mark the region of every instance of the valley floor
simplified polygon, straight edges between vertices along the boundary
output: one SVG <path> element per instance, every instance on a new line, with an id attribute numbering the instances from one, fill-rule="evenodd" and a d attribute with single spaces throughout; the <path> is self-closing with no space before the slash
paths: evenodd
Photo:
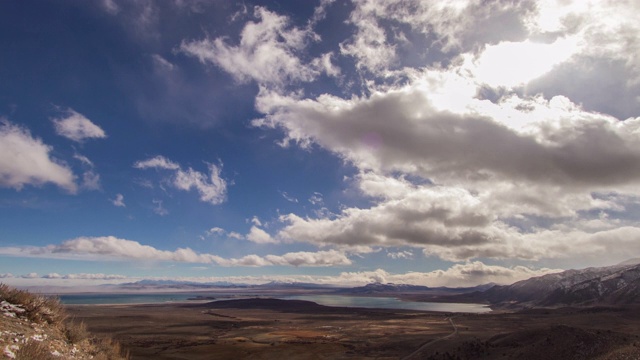
<path id="1" fill-rule="evenodd" d="M 202 304 L 116 305 L 81 305 L 67 306 L 67 310 L 78 321 L 84 321 L 91 333 L 109 335 L 130 351 L 132 359 L 399 359 L 597 359 L 605 360 L 640 359 L 640 313 L 635 309 L 585 309 L 539 310 L 515 313 L 459 314 L 397 310 L 345 308 L 326 307 L 282 301 L 270 303 L 261 298 L 249 302 L 227 303 L 224 307 Z"/>

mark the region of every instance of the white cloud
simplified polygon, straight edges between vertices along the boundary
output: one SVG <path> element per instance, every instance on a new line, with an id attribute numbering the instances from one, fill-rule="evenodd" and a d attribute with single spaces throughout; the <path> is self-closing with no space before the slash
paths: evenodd
<path id="1" fill-rule="evenodd" d="M 395 61 L 397 56 L 395 46 L 387 42 L 387 35 L 383 27 L 379 25 L 375 18 L 366 13 L 361 5 L 350 15 L 350 22 L 356 25 L 357 32 L 353 40 L 340 44 L 341 54 L 351 56 L 356 58 L 358 68 L 377 72 L 385 69 Z"/>
<path id="2" fill-rule="evenodd" d="M 20 191 L 25 185 L 41 186 L 46 183 L 52 183 L 72 193 L 77 192 L 77 187 L 73 173 L 67 165 L 51 157 L 52 147 L 43 143 L 41 139 L 34 138 L 27 129 L 11 123 L 0 118 L 0 186 L 13 188 Z"/>
<path id="3" fill-rule="evenodd" d="M 382 283 L 408 284 L 435 287 L 441 286 L 456 287 L 474 286 L 488 283 L 507 284 L 532 277 L 562 271 L 548 268 L 536 269 L 521 266 L 507 267 L 491 265 L 487 265 L 481 262 L 471 262 L 460 264 L 456 264 L 447 269 L 427 272 L 390 273 L 382 269 L 370 271 L 348 272 L 343 272 L 337 275 L 262 275 L 240 276 L 202 277 L 153 277 L 145 279 L 185 281 L 194 282 L 216 282 L 223 281 L 242 284 L 262 284 L 274 281 L 285 282 L 297 282 L 344 286 L 360 286 L 375 282 Z M 118 275 L 96 274 L 70 274 L 64 275 L 54 274 L 61 277 L 46 278 L 46 283 L 39 283 L 42 285 L 49 284 L 61 279 L 67 280 L 66 285 L 73 284 L 81 284 L 112 283 L 126 279 L 133 281 L 143 279 Z M 244 262 L 248 263 L 260 261 L 255 258 L 246 258 Z M 20 279 L 8 279 L 10 282 L 20 284 Z M 30 283 L 38 277 L 29 279 Z M 91 281 L 88 283 L 80 280 Z M 72 280 L 71 284 L 68 280 Z"/>
<path id="4" fill-rule="evenodd" d="M 218 236 L 226 234 L 226 231 L 223 229 L 219 227 L 213 227 L 207 231 L 207 235 L 213 235 Z"/>
<path id="5" fill-rule="evenodd" d="M 460 189 L 437 189 L 426 187 L 413 187 L 411 192 L 405 195 L 383 201 L 368 209 L 348 208 L 344 210 L 335 218 L 305 219 L 293 214 L 284 215 L 280 218 L 286 225 L 277 236 L 285 239 L 310 242 L 321 246 L 327 244 L 386 246 L 403 246 L 407 245 L 418 246 L 445 245 L 451 247 L 464 247 L 491 244 L 512 234 L 505 226 L 495 223 L 496 219 L 481 203 L 470 194 Z"/>
<path id="6" fill-rule="evenodd" d="M 229 232 L 222 228 L 218 227 L 214 227 L 206 231 L 206 235 L 209 236 L 215 236 L 219 237 L 224 236 L 228 238 L 239 240 L 244 240 L 245 238 L 242 234 L 232 231 Z"/>
<path id="7" fill-rule="evenodd" d="M 83 115 L 77 112 L 72 109 L 68 109 L 65 113 L 65 117 L 58 118 L 52 120 L 54 124 L 57 135 L 63 136 L 77 142 L 81 142 L 86 139 L 95 138 L 106 138 L 105 132 L 98 126 L 92 122 Z"/>
<path id="8" fill-rule="evenodd" d="M 387 256 L 393 259 L 409 259 L 413 258 L 413 252 L 411 251 L 404 250 L 404 251 L 393 252 L 389 252 L 388 251 Z"/>
<path id="9" fill-rule="evenodd" d="M 319 57 L 312 60 L 311 64 L 314 68 L 318 69 L 323 72 L 327 75 L 331 77 L 339 77 L 342 73 L 341 68 L 333 63 L 334 53 L 325 53 Z"/>
<path id="10" fill-rule="evenodd" d="M 173 170 L 174 174 L 172 179 L 172 183 L 175 188 L 185 191 L 189 191 L 194 189 L 199 193 L 201 201 L 215 205 L 220 204 L 226 200 L 227 182 L 220 177 L 221 168 L 213 164 L 207 164 L 209 169 L 209 175 L 197 171 L 189 167 L 184 171 L 180 165 L 162 156 L 157 156 L 147 160 L 135 162 L 134 167 L 140 169 L 146 169 L 153 168 L 169 170 Z"/>
<path id="11" fill-rule="evenodd" d="M 166 158 L 162 156 L 157 156 L 143 161 L 139 161 L 134 164 L 134 168 L 143 169 L 155 168 L 171 170 L 177 170 L 181 168 L 177 163 L 173 162 Z"/>
<path id="12" fill-rule="evenodd" d="M 334 0 L 320 0 L 320 4 L 314 9 L 314 13 L 309 21 L 309 26 L 310 28 L 314 26 L 314 25 L 325 18 L 327 9 L 329 7 L 336 1 Z"/>
<path id="13" fill-rule="evenodd" d="M 90 190 L 99 190 L 101 189 L 100 180 L 100 175 L 94 172 L 94 171 L 88 170 L 90 171 L 85 171 L 83 174 L 81 186 L 83 189 Z"/>
<path id="14" fill-rule="evenodd" d="M 100 175 L 94 171 L 94 165 L 92 161 L 85 156 L 77 153 L 73 154 L 73 158 L 79 161 L 87 170 L 85 170 L 82 176 L 82 181 L 80 187 L 85 190 L 101 190 Z"/>
<path id="15" fill-rule="evenodd" d="M 305 47 L 308 41 L 316 36 L 312 31 L 291 26 L 289 18 L 270 11 L 263 7 L 255 6 L 253 15 L 260 21 L 247 23 L 242 31 L 239 44 L 235 46 L 228 44 L 225 38 L 205 39 L 197 41 L 183 41 L 179 49 L 187 54 L 198 58 L 200 62 L 214 64 L 230 74 L 239 82 L 246 82 L 254 80 L 261 84 L 266 84 L 280 86 L 287 82 L 306 81 L 311 81 L 319 74 L 319 70 L 312 64 L 305 64 L 299 59 L 299 54 Z M 330 64 L 330 59 L 316 60 L 318 66 L 329 73 L 335 73 L 336 69 Z"/>
<path id="16" fill-rule="evenodd" d="M 85 156 L 80 154 L 77 154 L 77 153 L 73 155 L 74 159 L 78 160 L 79 161 L 84 165 L 89 167 L 93 167 L 94 165 L 92 161 Z"/>
<path id="17" fill-rule="evenodd" d="M 577 37 L 582 43 L 581 56 L 606 58 L 610 60 L 621 59 L 625 62 L 632 75 L 629 81 L 637 81 L 640 76 L 640 35 L 640 26 L 637 15 L 640 6 L 637 2 L 617 1 L 573 1 L 543 0 L 538 3 L 538 11 L 530 14 L 526 19 L 527 25 L 532 33 L 553 33 Z"/>
<path id="18" fill-rule="evenodd" d="M 427 65 L 431 62 L 430 58 L 451 60 L 455 55 L 454 50 L 473 50 L 481 47 L 487 43 L 496 43 L 500 41 L 512 41 L 524 32 L 524 16 L 530 12 L 531 3 L 527 1 L 515 2 L 483 2 L 471 0 L 440 2 L 427 2 L 419 0 L 390 0 L 386 1 L 366 0 L 356 0 L 354 11 L 350 14 L 349 22 L 356 27 L 355 35 L 340 44 L 341 53 L 355 58 L 358 69 L 367 70 L 377 75 L 388 76 L 390 68 L 402 68 L 404 59 L 399 56 L 405 47 L 414 47 L 417 56 L 422 57 Z M 413 45 L 407 40 L 407 35 L 418 40 Z M 444 53 L 440 56 L 429 54 L 439 52 Z"/>
<path id="19" fill-rule="evenodd" d="M 257 216 L 253 216 L 250 221 L 253 225 L 258 226 L 263 226 L 262 222 L 261 221 Z"/>
<path id="20" fill-rule="evenodd" d="M 124 196 L 121 194 L 116 194 L 116 196 L 115 198 L 111 200 L 112 204 L 117 207 L 126 207 L 126 205 L 124 201 Z"/>
<path id="21" fill-rule="evenodd" d="M 320 205 L 320 206 L 324 204 L 323 194 L 318 192 L 314 192 L 308 200 L 311 204 L 316 205 Z"/>
<path id="22" fill-rule="evenodd" d="M 338 266 L 351 265 L 351 261 L 342 253 L 335 250 L 328 250 L 330 251 L 306 252 L 300 252 L 288 253 L 281 256 L 271 255 L 267 255 L 265 259 L 275 265 L 309 266 Z"/>
<path id="23" fill-rule="evenodd" d="M 76 274 L 71 274 L 61 275 L 62 279 L 85 280 L 119 280 L 126 279 L 129 277 L 122 275 L 113 274 L 91 273 L 78 273 Z"/>
<path id="24" fill-rule="evenodd" d="M 345 284 L 364 284 L 376 282 L 420 285 L 434 287 L 442 286 L 457 287 L 464 287 L 490 283 L 503 284 L 509 284 L 533 277 L 561 271 L 554 269 L 533 269 L 523 266 L 508 267 L 489 265 L 478 261 L 461 264 L 456 264 L 446 270 L 437 270 L 425 273 L 421 272 L 410 272 L 403 274 L 391 274 L 384 270 L 378 269 L 374 271 L 352 272 L 342 272 L 336 281 Z"/>
<path id="25" fill-rule="evenodd" d="M 425 254 L 456 261 L 481 257 L 535 259 L 564 257 L 561 251 L 551 251 L 539 227 L 521 228 L 510 225 L 545 218 L 549 223 L 562 222 L 571 217 L 590 217 L 589 212 L 607 212 L 619 208 L 614 199 L 603 199 L 599 194 L 615 193 L 640 196 L 640 118 L 621 121 L 610 116 L 585 110 L 560 95 L 547 100 L 541 96 L 525 97 L 510 95 L 493 102 L 477 98 L 479 87 L 474 78 L 450 70 L 428 69 L 421 73 L 414 73 L 408 84 L 380 90 L 367 97 L 343 99 L 329 94 L 310 99 L 287 96 L 263 89 L 257 99 L 257 107 L 266 117 L 254 121 L 253 125 L 284 130 L 284 144 L 295 143 L 304 148 L 317 144 L 345 159 L 361 171 L 354 180 L 364 196 L 375 201 L 370 208 L 346 208 L 335 217 L 303 218 L 294 214 L 280 216 L 285 225 L 275 238 L 326 245 L 412 246 L 424 249 Z M 585 238 L 597 239 L 585 231 L 573 239 L 566 230 L 554 233 L 555 241 L 572 241 L 564 250 L 569 253 Z"/>
<path id="26" fill-rule="evenodd" d="M 59 279 L 63 277 L 60 274 L 56 273 L 50 273 L 46 275 L 41 276 L 43 277 L 41 278 L 50 279 Z"/>
<path id="27" fill-rule="evenodd" d="M 175 175 L 173 184 L 177 188 L 186 191 L 194 189 L 200 194 L 200 200 L 215 205 L 224 202 L 226 198 L 226 181 L 220 177 L 220 170 L 215 164 L 208 164 L 209 170 L 209 176 L 189 168 L 186 171 L 178 170 Z"/>
<path id="28" fill-rule="evenodd" d="M 578 40 L 574 38 L 561 38 L 550 44 L 542 43 L 535 43 L 528 40 L 521 42 L 502 42 L 498 44 L 487 46 L 477 58 L 469 54 L 465 55 L 465 70 L 473 74 L 477 80 L 494 87 L 506 86 L 513 87 L 526 84 L 535 79 L 551 71 L 553 67 L 568 60 L 573 55 L 579 52 Z"/>
<path id="29" fill-rule="evenodd" d="M 283 197 L 286 200 L 293 203 L 298 203 L 298 199 L 290 195 L 286 192 L 282 191 L 280 191 L 280 193 Z"/>
<path id="30" fill-rule="evenodd" d="M 314 142 L 334 152 L 364 170 L 393 171 L 422 176 L 440 183 L 451 181 L 465 183 L 487 184 L 502 180 L 559 185 L 605 187 L 635 183 L 640 173 L 632 164 L 640 159 L 640 153 L 636 144 L 639 140 L 636 130 L 640 121 L 634 118 L 621 123 L 609 116 L 584 111 L 563 97 L 555 97 L 549 101 L 538 97 L 504 101 L 498 104 L 473 98 L 474 93 L 458 93 L 457 101 L 461 103 L 457 108 L 442 104 L 441 96 L 456 89 L 449 87 L 459 83 L 471 85 L 459 76 L 436 71 L 429 71 L 410 85 L 374 94 L 370 98 L 344 100 L 330 95 L 322 95 L 315 100 L 307 99 L 301 100 L 263 91 L 257 99 L 257 109 L 268 115 L 263 119 L 254 121 L 254 125 L 283 129 L 286 135 L 285 142 L 295 142 L 305 147 Z"/>
<path id="31" fill-rule="evenodd" d="M 113 15 L 117 14 L 120 10 L 119 6 L 117 4 L 114 0 L 103 0 L 102 3 L 103 7 L 106 11 L 112 15 Z"/>
<path id="32" fill-rule="evenodd" d="M 163 205 L 163 201 L 158 199 L 153 199 L 152 201 L 153 205 L 154 203 L 153 212 L 160 216 L 165 216 L 169 214 L 169 212 Z"/>
<path id="33" fill-rule="evenodd" d="M 294 252 L 281 255 L 268 255 L 264 256 L 248 255 L 241 258 L 224 258 L 214 254 L 198 253 L 189 248 L 179 248 L 173 251 L 159 249 L 130 240 L 117 238 L 112 236 L 102 237 L 81 237 L 65 241 L 58 245 L 51 245 L 43 247 L 8 247 L 0 248 L 0 254 L 12 256 L 84 260 L 115 260 L 158 261 L 192 263 L 215 264 L 222 266 L 339 266 L 351 264 L 350 260 L 341 252 L 334 250 L 311 252 Z M 35 273 L 28 275 L 33 279 L 39 276 Z"/>
<path id="34" fill-rule="evenodd" d="M 161 72 L 170 72 L 174 70 L 176 68 L 175 65 L 170 62 L 160 55 L 156 54 L 153 54 L 152 57 L 153 62 L 155 67 Z"/>
<path id="35" fill-rule="evenodd" d="M 260 228 L 256 226 L 252 226 L 249 233 L 246 235 L 246 239 L 255 243 L 262 244 L 277 243 L 278 241 L 270 236 L 267 232 Z"/>

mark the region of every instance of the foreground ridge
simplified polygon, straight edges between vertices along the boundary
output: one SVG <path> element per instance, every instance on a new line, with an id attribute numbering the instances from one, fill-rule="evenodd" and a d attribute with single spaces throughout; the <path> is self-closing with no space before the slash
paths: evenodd
<path id="1" fill-rule="evenodd" d="M 107 338 L 97 338 L 90 335 L 84 324 L 68 319 L 64 308 L 57 298 L 33 294 L 29 292 L 12 288 L 4 284 L 0 284 L 0 358 L 22 360 L 33 360 L 70 359 L 119 360 L 128 359 L 128 355 L 124 354 L 119 345 Z"/>

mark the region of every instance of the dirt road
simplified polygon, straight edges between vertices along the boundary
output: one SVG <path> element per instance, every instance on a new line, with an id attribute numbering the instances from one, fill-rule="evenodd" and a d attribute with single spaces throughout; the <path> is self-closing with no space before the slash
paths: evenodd
<path id="1" fill-rule="evenodd" d="M 448 317 L 447 319 L 450 323 L 453 328 L 453 332 L 449 334 L 427 342 L 423 344 L 417 349 L 413 352 L 407 356 L 403 357 L 402 360 L 409 360 L 415 356 L 419 354 L 425 349 L 431 345 L 435 343 L 452 337 L 457 335 L 458 334 L 458 330 L 457 326 L 454 322 L 452 317 Z"/>

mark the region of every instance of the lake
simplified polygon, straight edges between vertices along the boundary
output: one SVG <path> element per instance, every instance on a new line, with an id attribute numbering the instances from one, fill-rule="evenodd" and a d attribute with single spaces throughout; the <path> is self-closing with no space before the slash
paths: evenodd
<path id="1" fill-rule="evenodd" d="M 425 302 L 405 301 L 391 297 L 366 297 L 333 295 L 297 295 L 293 296 L 279 297 L 283 299 L 291 299 L 312 301 L 322 305 L 331 306 L 374 308 L 397 309 L 449 312 L 457 312 L 480 313 L 491 311 L 491 309 L 485 305 L 481 304 L 457 303 L 435 303 Z"/>
<path id="2" fill-rule="evenodd" d="M 366 297 L 335 295 L 287 295 L 271 297 L 288 300 L 301 300 L 312 301 L 322 305 L 330 306 L 376 308 L 452 312 L 484 313 L 492 310 L 485 305 L 479 304 L 453 303 L 437 303 L 405 301 L 390 297 Z M 180 302 L 191 302 L 187 299 L 202 295 L 217 296 L 213 294 L 191 293 L 129 293 L 121 294 L 94 293 L 90 294 L 64 294 L 59 296 L 62 303 L 71 305 L 82 304 L 134 304 Z M 220 297 L 220 300 L 228 300 L 230 297 Z"/>

